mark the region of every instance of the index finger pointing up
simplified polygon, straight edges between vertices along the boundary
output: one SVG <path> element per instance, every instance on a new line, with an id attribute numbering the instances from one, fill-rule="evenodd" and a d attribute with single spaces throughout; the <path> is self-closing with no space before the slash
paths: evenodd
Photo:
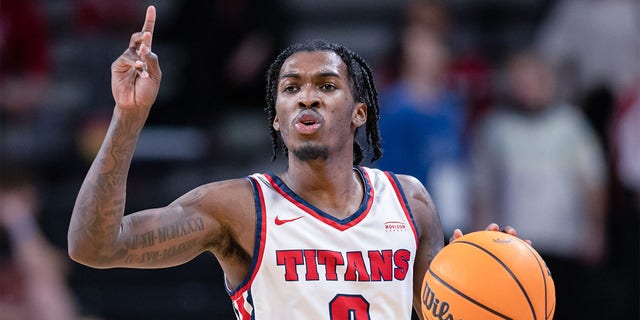
<path id="1" fill-rule="evenodd" d="M 154 6 L 148 6 L 146 13 L 145 22 L 142 29 L 143 37 L 142 41 L 149 49 L 151 48 L 153 32 L 154 30 L 156 15 L 156 10 Z"/>
<path id="2" fill-rule="evenodd" d="M 155 22 L 156 16 L 156 11 L 155 7 L 151 5 L 147 9 L 146 13 L 145 22 L 142 29 L 142 33 L 147 32 L 153 33 L 154 29 Z"/>

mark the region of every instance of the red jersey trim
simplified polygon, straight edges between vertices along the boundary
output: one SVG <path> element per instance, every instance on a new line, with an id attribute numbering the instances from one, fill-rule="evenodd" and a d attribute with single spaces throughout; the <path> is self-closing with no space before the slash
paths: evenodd
<path id="1" fill-rule="evenodd" d="M 340 231 L 344 231 L 356 225 L 368 215 L 372 206 L 374 197 L 374 193 L 368 173 L 362 167 L 355 167 L 356 171 L 360 173 L 365 187 L 363 202 L 360 207 L 356 212 L 344 219 L 338 219 L 312 205 L 293 192 L 279 177 L 271 174 L 263 174 L 276 191 L 290 202 L 302 210 L 324 223 Z"/>
<path id="2" fill-rule="evenodd" d="M 416 247 L 418 247 L 419 241 L 419 235 L 417 229 L 416 224 L 407 201 L 403 190 L 397 178 L 393 173 L 387 171 L 383 171 L 389 180 L 394 190 L 400 204 L 405 214 L 406 218 L 410 225 L 415 238 L 416 243 Z"/>
<path id="3" fill-rule="evenodd" d="M 234 307 L 237 307 L 236 311 L 240 314 L 240 319 L 249 319 L 251 311 L 244 309 L 245 301 L 252 305 L 250 292 L 248 292 L 262 263 L 264 252 L 266 237 L 266 231 L 267 221 L 265 204 L 263 192 L 257 180 L 253 177 L 246 178 L 250 181 L 254 190 L 254 199 L 256 207 L 256 230 L 253 257 L 247 277 L 236 289 L 232 290 L 226 288 L 229 295 L 234 304 Z"/>

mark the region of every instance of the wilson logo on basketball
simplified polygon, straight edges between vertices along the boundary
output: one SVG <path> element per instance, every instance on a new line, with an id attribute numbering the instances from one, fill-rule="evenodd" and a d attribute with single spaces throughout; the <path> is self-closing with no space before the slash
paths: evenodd
<path id="1" fill-rule="evenodd" d="M 405 223 L 398 221 L 389 221 L 384 224 L 384 228 L 386 232 L 402 232 L 407 230 Z"/>
<path id="2" fill-rule="evenodd" d="M 452 320 L 457 319 L 453 314 L 449 312 L 450 306 L 447 301 L 443 301 L 436 297 L 435 293 L 429 285 L 424 286 L 424 291 L 422 295 L 423 299 L 423 314 L 429 319 L 448 320 Z"/>

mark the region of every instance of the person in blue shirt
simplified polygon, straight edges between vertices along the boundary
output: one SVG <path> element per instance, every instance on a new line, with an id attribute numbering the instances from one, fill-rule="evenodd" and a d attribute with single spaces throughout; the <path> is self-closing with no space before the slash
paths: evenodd
<path id="1" fill-rule="evenodd" d="M 433 29 L 418 23 L 409 23 L 402 33 L 401 44 L 400 69 L 398 79 L 381 93 L 381 106 L 383 115 L 380 120 L 380 133 L 382 137 L 385 156 L 377 162 L 380 168 L 414 176 L 421 180 L 431 191 L 442 215 L 445 230 L 463 226 L 467 220 L 466 183 L 465 179 L 466 155 L 464 139 L 465 111 L 462 99 L 454 92 L 448 89 L 446 79 L 448 52 L 441 33 Z"/>

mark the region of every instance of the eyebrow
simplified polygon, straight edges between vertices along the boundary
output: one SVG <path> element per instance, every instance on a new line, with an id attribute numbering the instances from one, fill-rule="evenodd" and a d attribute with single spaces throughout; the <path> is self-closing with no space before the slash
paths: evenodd
<path id="1" fill-rule="evenodd" d="M 325 72 L 320 72 L 316 74 L 314 74 L 314 77 L 318 77 L 322 78 L 331 77 L 341 78 L 339 74 L 335 72 L 331 71 L 323 71 Z M 299 73 L 294 72 L 290 72 L 284 74 L 280 76 L 280 80 L 285 78 L 289 78 L 300 79 L 301 77 Z"/>

